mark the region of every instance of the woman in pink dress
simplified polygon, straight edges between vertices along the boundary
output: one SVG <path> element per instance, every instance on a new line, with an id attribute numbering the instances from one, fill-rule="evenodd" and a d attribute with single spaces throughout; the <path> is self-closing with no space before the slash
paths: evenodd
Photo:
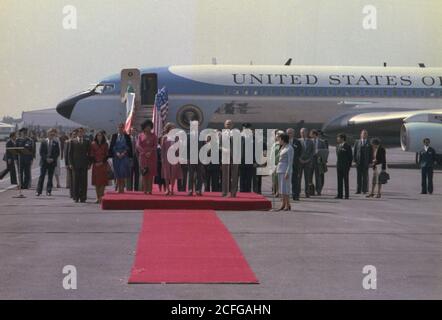
<path id="1" fill-rule="evenodd" d="M 157 139 L 156 135 L 152 131 L 153 125 L 152 121 L 148 120 L 143 123 L 141 127 L 143 132 L 139 133 L 136 143 L 136 148 L 139 154 L 139 161 L 140 171 L 142 178 L 143 186 L 143 190 L 145 194 L 152 194 L 152 187 L 153 179 L 157 172 Z"/>
<path id="2" fill-rule="evenodd" d="M 175 129 L 175 125 L 172 123 L 167 123 L 164 127 L 164 134 L 161 139 L 161 145 L 162 167 L 162 172 L 166 187 L 166 191 L 165 195 L 174 195 L 174 189 L 176 180 L 182 178 L 181 164 L 179 162 L 175 164 L 171 164 L 168 160 L 167 155 L 169 149 L 175 142 L 175 140 L 168 138 L 167 134 L 173 129 Z"/>

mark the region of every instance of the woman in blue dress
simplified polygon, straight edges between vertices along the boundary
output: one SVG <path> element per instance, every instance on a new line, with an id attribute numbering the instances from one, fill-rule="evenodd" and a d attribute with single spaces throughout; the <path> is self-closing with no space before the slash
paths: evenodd
<path id="1" fill-rule="evenodd" d="M 113 165 L 114 175 L 117 182 L 117 187 L 118 193 L 124 193 L 124 190 L 126 179 L 130 177 L 130 159 L 133 156 L 131 139 L 129 135 L 125 133 L 124 129 L 124 125 L 123 123 L 118 126 L 118 132 L 112 136 L 110 149 L 109 151 L 109 155 L 113 160 Z"/>

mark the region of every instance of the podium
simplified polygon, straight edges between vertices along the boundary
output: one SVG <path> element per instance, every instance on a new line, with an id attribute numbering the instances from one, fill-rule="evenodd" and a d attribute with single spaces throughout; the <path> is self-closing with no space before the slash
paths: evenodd
<path id="1" fill-rule="evenodd" d="M 19 194 L 13 197 L 14 198 L 24 198 L 26 197 L 22 194 L 21 175 L 21 162 L 20 157 L 24 155 L 31 155 L 32 153 L 31 151 L 23 147 L 9 147 L 11 148 L 6 148 L 6 152 L 10 154 L 18 159 L 18 186 Z"/>

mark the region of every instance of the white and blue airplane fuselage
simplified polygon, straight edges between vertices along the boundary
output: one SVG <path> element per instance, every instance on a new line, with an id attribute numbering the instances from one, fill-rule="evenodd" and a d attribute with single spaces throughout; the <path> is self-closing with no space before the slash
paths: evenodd
<path id="1" fill-rule="evenodd" d="M 141 84 L 141 95 L 145 97 L 142 105 L 152 105 L 154 95 L 159 88 L 166 87 L 169 95 L 169 110 L 167 121 L 177 123 L 178 127 L 187 128 L 190 120 L 199 120 L 202 127 L 220 128 L 225 120 L 230 119 L 239 126 L 243 122 L 251 123 L 254 128 L 263 128 L 282 129 L 290 127 L 297 129 L 302 127 L 322 129 L 326 134 L 335 134 L 341 131 L 357 137 L 362 128 L 368 129 L 371 136 L 380 136 L 386 144 L 399 144 L 401 128 L 403 132 L 403 145 L 411 134 L 417 135 L 416 129 L 408 133 L 403 127 L 408 118 L 423 114 L 428 115 L 442 115 L 442 68 L 386 67 L 279 66 L 253 65 L 191 65 L 141 69 L 141 76 L 153 78 L 155 83 Z M 58 105 L 57 110 L 63 116 L 88 127 L 103 129 L 109 132 L 115 131 L 118 123 L 126 121 L 126 106 L 120 100 L 120 74 L 100 80 L 96 88 L 68 98 Z"/>

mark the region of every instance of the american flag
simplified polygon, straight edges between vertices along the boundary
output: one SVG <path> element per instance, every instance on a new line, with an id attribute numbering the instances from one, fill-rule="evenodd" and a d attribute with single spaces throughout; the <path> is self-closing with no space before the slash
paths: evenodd
<path id="1" fill-rule="evenodd" d="M 163 126 L 168 114 L 168 93 L 166 87 L 164 87 L 160 90 L 159 90 L 155 97 L 155 101 L 153 109 L 153 115 L 154 131 L 155 135 L 159 137 L 162 135 L 163 127 Z"/>

